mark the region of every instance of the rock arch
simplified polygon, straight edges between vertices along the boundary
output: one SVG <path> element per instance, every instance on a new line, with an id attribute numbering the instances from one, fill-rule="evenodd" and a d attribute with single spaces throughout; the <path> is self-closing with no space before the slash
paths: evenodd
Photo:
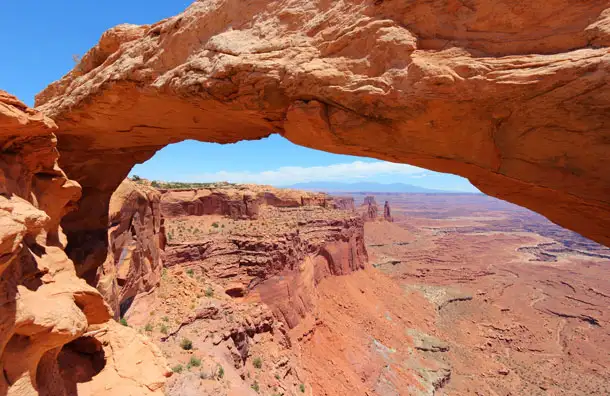
<path id="1" fill-rule="evenodd" d="M 225 143 L 262 138 L 277 132 L 298 144 L 331 152 L 372 157 L 462 175 L 487 194 L 533 209 L 555 222 L 606 245 L 610 244 L 610 86 L 610 9 L 606 0 L 548 0 L 544 5 L 512 0 L 355 1 L 237 0 L 197 1 L 180 15 L 148 26 L 122 25 L 109 30 L 70 73 L 37 95 L 37 107 L 57 122 L 61 167 L 84 187 L 79 210 L 64 218 L 63 226 L 69 238 L 68 252 L 80 264 L 79 275 L 94 269 L 107 250 L 105 244 L 109 197 L 134 164 L 147 160 L 162 146 L 186 139 Z"/>

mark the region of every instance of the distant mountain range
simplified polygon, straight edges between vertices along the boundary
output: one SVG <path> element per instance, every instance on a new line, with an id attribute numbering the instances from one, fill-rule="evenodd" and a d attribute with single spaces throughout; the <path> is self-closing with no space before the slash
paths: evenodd
<path id="1" fill-rule="evenodd" d="M 397 183 L 387 184 L 371 182 L 341 183 L 342 182 L 308 182 L 304 183 L 299 183 L 284 187 L 303 190 L 327 192 L 366 192 L 389 193 L 471 193 L 451 190 L 444 190 L 430 189 L 403 183 Z"/>

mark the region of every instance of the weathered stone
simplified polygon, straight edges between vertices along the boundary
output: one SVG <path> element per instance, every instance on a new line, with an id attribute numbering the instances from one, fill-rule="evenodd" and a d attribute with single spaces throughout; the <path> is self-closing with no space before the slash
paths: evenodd
<path id="1" fill-rule="evenodd" d="M 64 220 L 71 241 L 81 241 L 105 229 L 109 197 L 135 163 L 145 161 L 163 146 L 186 139 L 226 143 L 247 139 L 259 139 L 277 131 L 297 144 L 337 153 L 368 156 L 465 176 L 483 192 L 528 207 L 559 223 L 601 243 L 610 244 L 610 174 L 607 170 L 610 103 L 607 86 L 610 78 L 610 65 L 607 0 L 549 0 L 545 4 L 505 0 L 443 1 L 264 1 L 196 1 L 184 13 L 149 26 L 121 26 L 110 30 L 73 71 L 37 96 L 37 105 L 58 123 L 63 168 L 85 188 L 79 211 Z"/>
<path id="2" fill-rule="evenodd" d="M 104 394 L 96 391 L 90 393 L 71 382 L 68 374 L 76 361 L 61 359 L 73 349 L 86 348 L 92 353 L 92 361 L 83 363 L 81 374 L 92 376 L 85 379 L 80 375 L 75 380 L 100 389 L 111 383 L 118 388 L 128 385 L 137 394 L 162 394 L 165 370 L 162 355 L 147 361 L 146 366 L 131 364 L 129 370 L 114 366 L 115 362 L 132 360 L 137 356 L 129 353 L 137 350 L 138 359 L 146 353 L 155 353 L 154 347 L 145 343 L 129 342 L 129 349 L 113 345 L 111 350 L 120 354 L 120 360 L 109 360 L 94 346 L 102 344 L 97 341 L 83 341 L 95 338 L 91 331 L 105 325 L 106 338 L 136 337 L 134 330 L 126 328 L 120 329 L 111 320 L 111 310 L 97 290 L 77 276 L 73 263 L 64 252 L 66 239 L 60 226 L 60 218 L 72 209 L 80 196 L 80 186 L 66 177 L 57 164 L 58 155 L 53 122 L 40 113 L 28 108 L 12 96 L 0 91 L 0 339 L 0 365 L 4 374 L 0 379 L 0 395 L 71 395 L 71 389 L 79 388 L 79 394 Z M 103 364 L 114 378 L 102 378 L 96 370 Z M 128 376 L 138 379 L 135 383 L 129 380 Z"/>

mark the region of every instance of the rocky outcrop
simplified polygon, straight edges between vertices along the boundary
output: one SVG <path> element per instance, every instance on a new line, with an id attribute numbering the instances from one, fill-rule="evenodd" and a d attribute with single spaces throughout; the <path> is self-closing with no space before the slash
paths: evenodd
<path id="1" fill-rule="evenodd" d="M 217 234 L 206 235 L 189 242 L 169 243 L 165 252 L 165 266 L 170 267 L 177 265 L 190 269 L 196 275 L 204 275 L 213 279 L 232 297 L 246 297 L 251 300 L 262 301 L 273 308 L 276 315 L 292 328 L 302 317 L 311 311 L 315 303 L 315 285 L 322 279 L 331 275 L 344 275 L 365 267 L 367 259 L 363 236 L 363 222 L 359 217 L 349 212 L 312 206 L 310 207 L 288 208 L 266 207 L 257 222 L 241 224 L 229 234 Z"/>
<path id="2" fill-rule="evenodd" d="M 109 248 L 108 255 L 105 262 L 98 270 L 96 286 L 102 293 L 105 299 L 112 307 L 117 318 L 124 312 L 137 294 L 150 291 L 158 284 L 161 277 L 162 268 L 161 251 L 165 243 L 165 236 L 160 207 L 160 200 L 161 194 L 153 188 L 125 180 L 113 194 L 110 203 L 108 242 Z"/>
<path id="3" fill-rule="evenodd" d="M 393 222 L 393 218 L 391 214 L 391 210 L 390 206 L 389 201 L 385 201 L 384 206 L 384 220 L 391 222 Z"/>
<path id="4" fill-rule="evenodd" d="M 217 188 L 174 190 L 162 190 L 161 209 L 164 217 L 177 217 L 191 215 L 199 216 L 216 214 L 229 217 L 233 219 L 257 219 L 260 205 L 267 205 L 277 207 L 293 207 L 308 206 L 335 207 L 334 199 L 326 194 L 287 189 L 278 189 L 270 186 L 254 185 L 233 185 L 229 187 Z"/>
<path id="5" fill-rule="evenodd" d="M 355 211 L 355 207 L 354 198 L 352 197 L 346 197 L 334 196 L 333 195 L 331 204 L 329 206 L 334 209 L 343 210 Z"/>
<path id="6" fill-rule="evenodd" d="M 49 395 L 90 394 L 82 387 L 97 386 L 106 389 L 117 389 L 127 386 L 139 394 L 161 394 L 166 370 L 160 355 L 143 365 L 128 364 L 134 360 L 133 350 L 154 355 L 157 349 L 139 338 L 123 344 L 118 340 L 137 336 L 132 329 L 116 329 L 116 325 L 109 321 L 112 312 L 96 289 L 77 277 L 73 262 L 65 255 L 66 239 L 59 224 L 62 216 L 72 210 L 81 193 L 79 184 L 68 179 L 57 163 L 59 155 L 56 147 L 55 124 L 40 113 L 28 108 L 14 97 L 0 90 L 0 354 L 0 365 L 4 374 L 0 379 L 0 395 Z M 75 376 L 67 375 L 75 361 L 70 358 L 64 359 L 71 351 L 91 353 L 90 364 Z M 102 378 L 98 373 L 109 372 L 114 374 Z M 105 339 L 98 331 L 104 326 Z M 117 355 L 112 359 L 108 358 L 112 353 Z"/>
<path id="7" fill-rule="evenodd" d="M 148 26 L 122 25 L 105 33 L 97 46 L 87 53 L 73 71 L 38 95 L 37 106 L 58 122 L 63 168 L 84 187 L 80 211 L 64 220 L 71 240 L 82 241 L 105 229 L 109 198 L 134 164 L 146 160 L 165 145 L 187 139 L 226 143 L 279 133 L 297 144 L 337 153 L 368 156 L 465 176 L 484 193 L 522 205 L 601 243 L 610 244 L 610 174 L 603 164 L 607 163 L 610 104 L 607 89 L 610 70 L 607 0 L 551 0 L 544 3 L 502 0 L 445 1 L 272 1 L 196 1 L 182 14 Z"/>
<path id="8" fill-rule="evenodd" d="M 360 208 L 364 221 L 373 221 L 377 220 L 378 216 L 378 207 L 374 196 L 365 196 L 363 203 Z"/>

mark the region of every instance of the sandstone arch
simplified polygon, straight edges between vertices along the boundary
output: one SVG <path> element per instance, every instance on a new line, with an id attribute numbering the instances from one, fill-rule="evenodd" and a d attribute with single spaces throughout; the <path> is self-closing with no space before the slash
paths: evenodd
<path id="1" fill-rule="evenodd" d="M 610 203 L 610 11 L 607 0 L 550 0 L 545 3 L 508 0 L 358 1 L 234 0 L 196 1 L 184 13 L 149 26 L 121 25 L 104 33 L 98 45 L 88 52 L 76 68 L 37 96 L 37 107 L 58 123 L 60 163 L 68 175 L 84 187 L 79 211 L 65 217 L 63 224 L 70 241 L 68 252 L 78 263 L 81 277 L 104 260 L 109 197 L 134 164 L 145 161 L 163 146 L 186 139 L 227 143 L 279 133 L 297 144 L 333 152 L 373 157 L 465 176 L 483 192 L 525 206 L 596 241 L 609 245 Z"/>

